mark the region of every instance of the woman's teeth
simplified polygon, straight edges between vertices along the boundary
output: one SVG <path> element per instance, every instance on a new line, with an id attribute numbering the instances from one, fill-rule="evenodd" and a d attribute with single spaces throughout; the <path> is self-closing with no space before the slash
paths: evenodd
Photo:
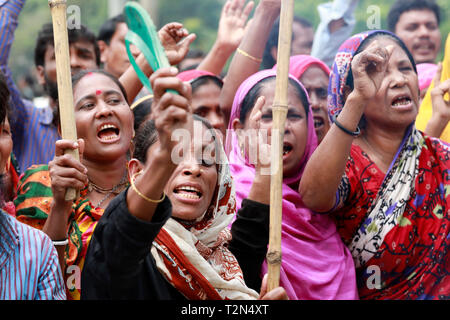
<path id="1" fill-rule="evenodd" d="M 408 98 L 403 98 L 395 100 L 393 104 L 392 103 L 392 107 L 393 105 L 394 107 L 407 105 L 411 103 L 411 100 Z"/>
<path id="2" fill-rule="evenodd" d="M 183 187 L 177 188 L 173 191 L 180 196 L 189 199 L 199 199 L 201 196 L 202 195 L 200 191 L 197 189 L 193 187 L 189 187 L 185 186 L 187 187 Z"/>

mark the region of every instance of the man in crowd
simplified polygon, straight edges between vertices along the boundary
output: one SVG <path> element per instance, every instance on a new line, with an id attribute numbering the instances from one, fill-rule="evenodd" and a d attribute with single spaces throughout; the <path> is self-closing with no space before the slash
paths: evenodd
<path id="1" fill-rule="evenodd" d="M 45 24 L 38 33 L 34 56 L 35 64 L 37 71 L 39 84 L 43 86 L 48 97 L 48 104 L 43 107 L 37 107 L 30 101 L 22 99 L 19 91 L 12 79 L 11 71 L 8 66 L 9 53 L 14 39 L 14 32 L 17 26 L 19 14 L 26 0 L 8 0 L 0 3 L 0 31 L 2 43 L 2 49 L 0 53 L 0 69 L 6 76 L 8 87 L 11 93 L 11 128 L 13 135 L 13 151 L 18 161 L 22 172 L 32 165 L 47 163 L 54 158 L 54 144 L 60 137 L 58 131 L 58 104 L 55 55 L 52 23 Z M 79 29 L 68 29 L 69 40 L 70 62 L 72 74 L 84 69 L 98 68 L 100 61 L 100 52 L 98 48 L 95 35 L 82 24 Z"/>
<path id="2" fill-rule="evenodd" d="M 397 0 L 392 6 L 388 15 L 388 28 L 403 40 L 415 59 L 416 64 L 425 63 L 436 63 L 436 59 L 441 47 L 441 34 L 439 29 L 440 19 L 440 7 L 432 0 Z"/>
<path id="3" fill-rule="evenodd" d="M 125 44 L 125 37 L 128 31 L 128 28 L 122 13 L 105 21 L 101 27 L 97 38 L 100 51 L 100 57 L 104 70 L 112 74 L 118 78 L 123 74 L 130 65 Z M 139 52 L 134 45 L 130 45 L 130 50 L 135 59 L 138 57 Z"/>

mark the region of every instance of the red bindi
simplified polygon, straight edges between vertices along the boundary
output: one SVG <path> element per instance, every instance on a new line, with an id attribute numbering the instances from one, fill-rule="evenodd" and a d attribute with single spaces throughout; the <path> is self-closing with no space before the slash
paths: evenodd
<path id="1" fill-rule="evenodd" d="M 96 95 L 101 95 L 102 94 L 102 90 L 96 90 Z"/>

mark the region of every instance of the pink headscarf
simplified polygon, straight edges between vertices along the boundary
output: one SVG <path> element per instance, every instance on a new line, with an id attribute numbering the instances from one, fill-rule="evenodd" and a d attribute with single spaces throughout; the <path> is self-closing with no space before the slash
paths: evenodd
<path id="1" fill-rule="evenodd" d="M 330 69 L 325 63 L 318 59 L 309 55 L 296 55 L 296 56 L 290 56 L 289 73 L 297 79 L 299 79 L 307 69 L 313 65 L 317 66 L 323 70 L 328 77 L 330 74 Z M 276 71 L 277 64 L 272 68 Z"/>
<path id="2" fill-rule="evenodd" d="M 420 63 L 422 64 L 417 64 L 417 68 L 419 83 L 419 87 L 421 91 L 429 87 L 436 74 L 438 66 L 436 64 L 426 63 Z"/>
<path id="3" fill-rule="evenodd" d="M 202 76 L 211 76 L 216 77 L 218 76 L 210 72 L 201 70 L 194 69 L 192 70 L 183 71 L 176 76 L 181 80 L 185 82 L 190 82 Z"/>
<path id="4" fill-rule="evenodd" d="M 330 300 L 335 299 L 358 299 L 354 264 L 350 253 L 337 232 L 334 222 L 325 214 L 316 214 L 304 206 L 297 190 L 292 189 L 289 185 L 300 180 L 304 167 L 317 145 L 317 139 L 314 128 L 311 108 L 308 105 L 308 136 L 307 143 L 298 173 L 293 176 L 284 178 L 282 189 L 283 196 L 282 209 L 283 213 L 282 230 L 282 261 L 280 279 L 280 285 L 284 287 L 290 299 Z M 236 204 L 238 209 L 243 199 L 248 196 L 254 177 L 254 167 L 245 160 L 241 155 L 236 134 L 232 130 L 232 121 L 239 117 L 242 102 L 247 94 L 257 83 L 266 78 L 276 76 L 276 70 L 263 70 L 253 75 L 241 84 L 234 99 L 229 125 L 227 139 L 227 153 L 229 157 L 230 168 L 236 187 Z M 297 82 L 306 93 L 300 82 L 290 74 L 290 78 Z M 267 266 L 265 262 L 262 269 L 263 274 L 267 272 Z"/>

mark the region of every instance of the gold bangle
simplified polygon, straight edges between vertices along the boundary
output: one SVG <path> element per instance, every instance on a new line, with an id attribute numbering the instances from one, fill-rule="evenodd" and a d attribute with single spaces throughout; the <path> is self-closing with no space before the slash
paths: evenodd
<path id="1" fill-rule="evenodd" d="M 251 55 L 239 48 L 237 48 L 237 52 L 250 59 L 258 63 L 261 63 L 263 59 L 257 58 Z"/>
<path id="2" fill-rule="evenodd" d="M 162 202 L 165 198 L 165 194 L 163 191 L 163 195 L 162 198 L 158 200 L 154 200 L 147 197 L 138 190 L 134 183 L 136 178 L 136 176 L 140 175 L 141 173 L 142 172 L 138 171 L 131 177 L 131 181 L 130 182 L 133 190 L 142 198 L 147 201 L 151 203 L 158 203 Z"/>

